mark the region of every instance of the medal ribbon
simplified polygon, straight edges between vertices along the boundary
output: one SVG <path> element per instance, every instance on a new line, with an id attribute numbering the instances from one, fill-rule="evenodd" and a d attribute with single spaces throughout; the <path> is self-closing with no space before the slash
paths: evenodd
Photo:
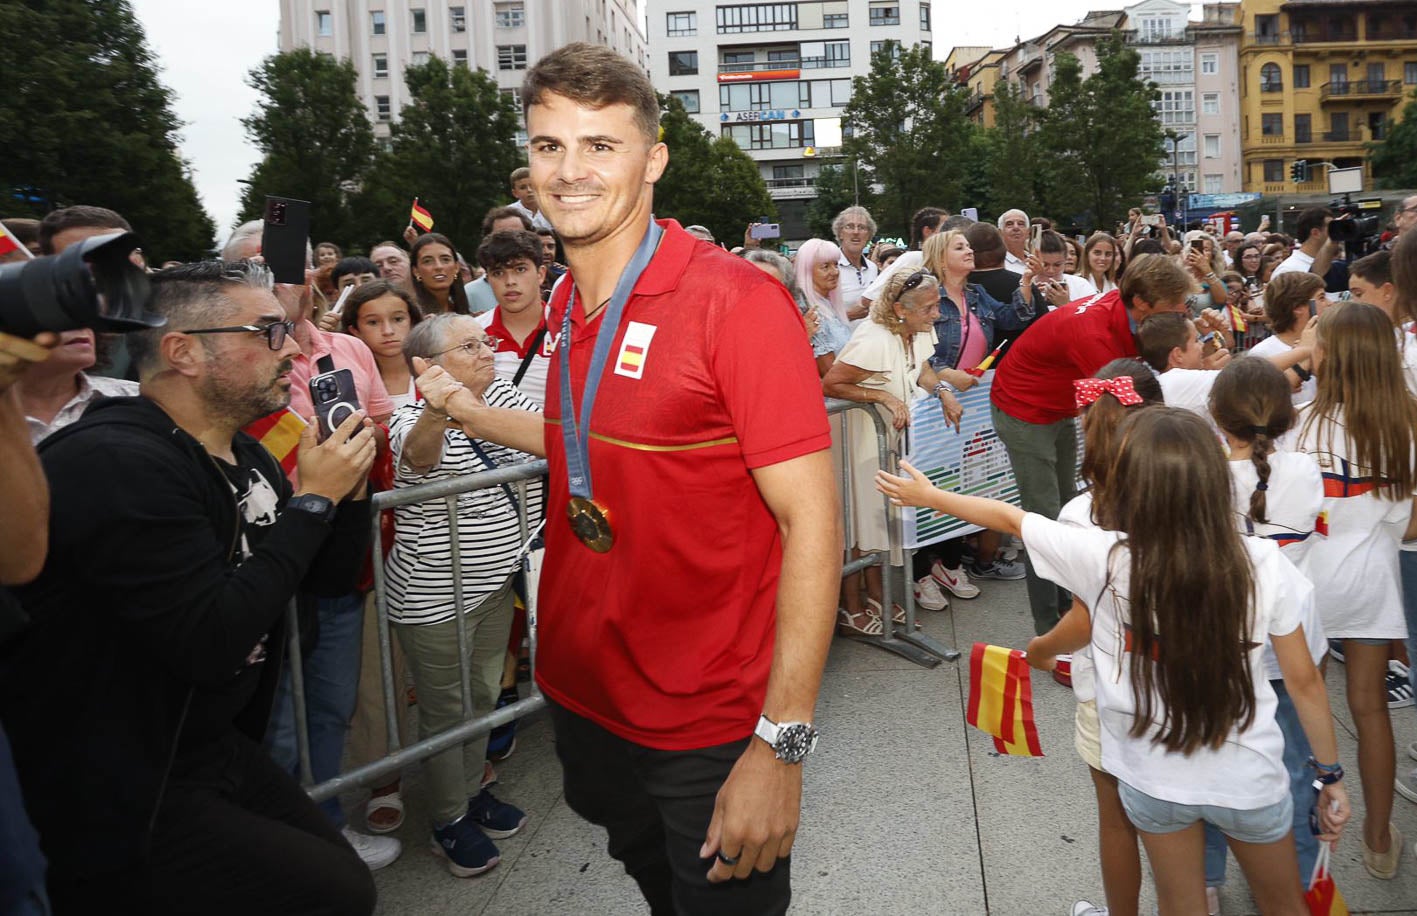
<path id="1" fill-rule="evenodd" d="M 663 229 L 651 218 L 648 228 L 632 258 L 622 273 L 605 310 L 592 352 L 578 419 L 571 390 L 570 360 L 571 318 L 577 290 L 572 286 L 563 321 L 559 355 L 562 433 L 566 456 L 569 491 L 572 497 L 593 498 L 588 453 L 591 413 L 605 367 L 627 303 L 639 278 L 648 266 L 663 234 Z"/>

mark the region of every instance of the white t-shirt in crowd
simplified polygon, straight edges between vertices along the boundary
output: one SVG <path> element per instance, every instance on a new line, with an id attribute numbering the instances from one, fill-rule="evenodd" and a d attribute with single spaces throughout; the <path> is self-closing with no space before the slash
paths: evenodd
<path id="1" fill-rule="evenodd" d="M 1081 649 L 1073 652 L 1070 676 L 1076 701 L 1082 703 L 1095 700 L 1094 672 L 1091 647 L 1090 643 Z M 1093 503 L 1092 493 L 1088 490 L 1078 495 L 1065 504 L 1059 514 L 1058 519 L 1060 523 L 1082 528 L 1096 528 L 1091 516 Z"/>
<path id="2" fill-rule="evenodd" d="M 1027 263 L 1025 259 L 1021 258 L 1006 250 L 1004 264 L 1005 269 L 1021 274 L 1025 272 L 1027 267 Z"/>
<path id="3" fill-rule="evenodd" d="M 1245 352 L 1244 356 L 1266 358 L 1286 353 L 1293 349 L 1293 345 L 1288 344 L 1275 335 L 1271 335 L 1256 344 Z M 1292 394 L 1291 399 L 1294 406 L 1298 407 L 1313 401 L 1317 392 L 1317 380 L 1312 377 L 1302 383 L 1299 389 Z"/>
<path id="4" fill-rule="evenodd" d="M 913 249 L 902 254 L 884 271 L 880 271 L 875 278 L 860 295 L 873 302 L 879 299 L 889 279 L 899 272 L 912 273 L 923 266 L 923 252 Z"/>
<path id="5" fill-rule="evenodd" d="M 393 403 L 395 410 L 412 404 L 416 401 L 415 392 L 416 388 L 415 381 L 411 375 L 410 377 L 407 390 L 401 393 L 397 393 L 392 391 L 388 392 L 389 399 Z"/>
<path id="6" fill-rule="evenodd" d="M 1302 571 L 1307 551 L 1319 536 L 1314 531 L 1323 500 L 1323 480 L 1313 457 L 1297 452 L 1275 451 L 1268 456 L 1270 471 L 1266 492 L 1265 523 L 1248 519 L 1251 500 L 1259 481 L 1258 472 L 1252 460 L 1231 460 L 1232 492 L 1238 529 L 1242 534 L 1275 542 L 1289 561 Z M 1312 601 L 1312 587 L 1306 578 L 1295 586 L 1305 591 L 1303 626 L 1312 659 L 1317 665 L 1327 650 L 1326 635 Z M 1264 652 L 1265 675 L 1271 681 L 1282 677 L 1272 646 L 1267 643 Z"/>
<path id="7" fill-rule="evenodd" d="M 1214 427 L 1214 423 L 1209 411 L 1208 399 L 1220 370 L 1173 368 L 1159 374 L 1158 379 L 1161 386 L 1166 406 L 1189 410 L 1199 415 Z"/>
<path id="8" fill-rule="evenodd" d="M 1099 291 L 1091 281 L 1083 277 L 1064 273 L 1063 279 L 1068 285 L 1070 302 L 1097 295 Z"/>
<path id="9" fill-rule="evenodd" d="M 859 269 L 843 255 L 838 261 L 839 275 L 838 288 L 841 294 L 841 301 L 848 310 L 857 306 L 863 293 L 880 274 L 877 264 L 863 253 L 861 257 L 862 265 Z M 852 322 L 853 328 L 857 321 L 864 319 L 858 319 Z"/>
<path id="10" fill-rule="evenodd" d="M 1287 273 L 1297 272 L 1302 273 L 1310 271 L 1315 261 L 1314 257 L 1307 254 L 1301 249 L 1296 248 L 1287 258 L 1276 267 L 1272 274 L 1271 278 Z"/>
<path id="11" fill-rule="evenodd" d="M 1023 539 L 1038 574 L 1070 590 L 1088 604 L 1092 612 L 1092 648 L 1104 770 L 1129 785 L 1153 797 L 1185 805 L 1210 805 L 1246 811 L 1278 803 L 1289 794 L 1289 779 L 1283 763 L 1284 740 L 1275 718 L 1277 700 L 1268 680 L 1254 677 L 1255 717 L 1249 728 L 1233 732 L 1218 749 L 1203 748 L 1187 756 L 1170 752 L 1152 741 L 1158 730 L 1152 726 L 1140 737 L 1131 737 L 1137 705 L 1132 692 L 1129 657 L 1124 644 L 1131 611 L 1129 603 L 1130 552 L 1112 549 L 1122 536 L 1118 533 L 1063 524 L 1029 512 L 1023 520 Z M 1257 538 L 1243 538 L 1254 571 L 1256 600 L 1248 639 L 1251 671 L 1261 671 L 1261 654 L 1268 635 L 1291 634 L 1302 622 L 1303 591 L 1294 586 L 1303 579 L 1274 544 Z M 1153 699 L 1154 716 L 1160 721 L 1159 699 Z"/>
<path id="12" fill-rule="evenodd" d="M 1293 432 L 1280 441 L 1280 448 L 1309 454 L 1316 460 L 1324 481 L 1325 495 L 1318 528 L 1324 536 L 1314 542 L 1304 556 L 1304 570 L 1315 587 L 1317 608 L 1329 638 L 1403 639 L 1407 636 L 1399 574 L 1399 547 L 1411 514 L 1411 496 L 1395 500 L 1383 498 L 1380 491 L 1372 488 L 1373 472 L 1351 461 L 1353 447 L 1347 440 L 1340 406 L 1333 423 L 1324 424 L 1322 439 L 1317 419 L 1305 429 L 1313 406 L 1300 410 Z"/>

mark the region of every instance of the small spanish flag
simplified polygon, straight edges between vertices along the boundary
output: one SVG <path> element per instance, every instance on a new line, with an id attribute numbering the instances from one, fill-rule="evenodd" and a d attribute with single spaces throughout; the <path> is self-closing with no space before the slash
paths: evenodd
<path id="1" fill-rule="evenodd" d="M 423 233 L 431 232 L 434 225 L 434 219 L 431 213 L 419 203 L 419 199 L 415 198 L 412 204 L 410 219 L 411 224 L 415 225 Z"/>
<path id="2" fill-rule="evenodd" d="M 965 372 L 977 378 L 980 377 L 993 366 L 1004 346 L 1009 342 L 1005 339 L 989 354 L 982 360 L 978 366 L 971 369 L 964 369 Z"/>
<path id="3" fill-rule="evenodd" d="M 1232 330 L 1239 333 L 1244 333 L 1247 329 L 1247 324 L 1242 311 L 1235 302 L 1228 303 L 1228 308 L 1232 326 Z"/>
<path id="4" fill-rule="evenodd" d="M 35 256 L 31 251 L 10 233 L 4 225 L 0 222 L 0 259 L 17 251 L 22 253 L 27 259 L 31 259 Z"/>
<path id="5" fill-rule="evenodd" d="M 299 441 L 306 424 L 296 413 L 287 407 L 258 420 L 244 428 L 245 432 L 258 440 L 277 460 L 287 475 L 293 474 L 297 462 Z"/>
<path id="6" fill-rule="evenodd" d="M 638 373 L 643 363 L 645 355 L 645 347 L 632 345 L 627 343 L 623 348 L 620 357 L 620 368 L 621 372 Z"/>
<path id="7" fill-rule="evenodd" d="M 972 649 L 970 663 L 970 691 L 966 722 L 993 736 L 996 749 L 1002 754 L 1021 756 L 1043 756 L 1035 724 L 1032 705 L 1030 671 L 1022 651 L 975 642 Z"/>
<path id="8" fill-rule="evenodd" d="M 1326 538 L 1329 534 L 1328 515 L 1328 510 L 1323 510 L 1318 515 L 1315 522 L 1315 533 Z"/>

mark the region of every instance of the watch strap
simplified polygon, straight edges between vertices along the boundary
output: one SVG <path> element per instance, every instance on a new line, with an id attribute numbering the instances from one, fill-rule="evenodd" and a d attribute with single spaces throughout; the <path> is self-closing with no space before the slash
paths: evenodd
<path id="1" fill-rule="evenodd" d="M 326 522 L 332 522 L 336 512 L 336 504 L 331 500 L 317 494 L 307 493 L 292 497 L 286 504 L 286 511 L 298 511 L 313 515 Z"/>

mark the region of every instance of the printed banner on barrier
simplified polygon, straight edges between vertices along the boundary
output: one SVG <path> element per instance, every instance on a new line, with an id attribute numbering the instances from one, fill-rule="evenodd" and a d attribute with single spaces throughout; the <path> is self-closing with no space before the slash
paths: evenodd
<path id="1" fill-rule="evenodd" d="M 990 408 L 990 388 L 994 374 L 991 370 L 985 374 L 974 387 L 958 396 L 964 411 L 959 430 L 947 425 L 937 399 L 929 396 L 921 397 L 912 404 L 907 459 L 939 488 L 969 495 L 991 498 L 1018 504 L 1017 488 L 1005 447 L 993 429 Z M 902 512 L 905 547 L 912 549 L 978 531 L 979 527 L 928 509 L 907 509 Z"/>

